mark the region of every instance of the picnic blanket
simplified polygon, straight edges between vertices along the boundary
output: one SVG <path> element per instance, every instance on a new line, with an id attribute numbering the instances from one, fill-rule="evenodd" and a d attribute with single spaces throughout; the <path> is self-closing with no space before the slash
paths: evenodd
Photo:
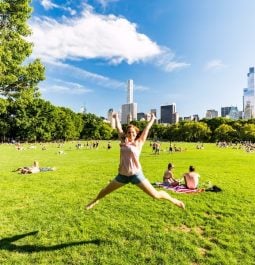
<path id="1" fill-rule="evenodd" d="M 164 183 L 157 182 L 153 184 L 155 185 L 155 186 L 164 188 L 170 190 L 174 192 L 181 193 L 197 193 L 205 191 L 205 189 L 198 188 L 196 189 L 189 189 L 184 185 L 179 185 L 174 187 L 166 185 L 162 184 Z"/>

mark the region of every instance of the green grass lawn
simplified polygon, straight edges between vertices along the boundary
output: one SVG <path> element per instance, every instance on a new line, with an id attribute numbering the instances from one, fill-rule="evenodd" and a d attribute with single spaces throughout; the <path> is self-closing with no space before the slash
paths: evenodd
<path id="1" fill-rule="evenodd" d="M 177 143 L 177 146 L 187 147 L 187 151 L 170 154 L 166 151 L 169 143 L 163 143 L 161 155 L 153 155 L 148 141 L 144 147 L 141 157 L 141 161 L 145 175 L 151 182 L 160 181 L 169 161 L 175 164 L 174 174 L 178 178 L 188 169 L 189 165 L 194 165 L 201 176 L 201 182 L 210 181 L 224 190 L 220 193 L 206 192 L 195 194 L 177 194 L 169 191 L 171 195 L 185 202 L 187 208 L 183 210 L 166 201 L 158 201 L 151 198 L 135 186 L 130 184 L 111 194 L 104 199 L 90 211 L 85 211 L 84 206 L 116 175 L 119 161 L 119 149 L 118 142 L 113 142 L 111 151 L 106 149 L 107 142 L 101 141 L 97 150 L 75 149 L 75 142 L 66 144 L 59 149 L 56 144 L 47 144 L 47 150 L 42 150 L 38 143 L 35 149 L 28 149 L 29 145 L 24 145 L 25 150 L 17 151 L 13 145 L 0 145 L 0 256 L 0 264 L 102 264 L 154 264 L 173 264 L 177 265 L 216 264 L 255 264 L 255 157 L 255 153 L 247 153 L 242 150 L 217 148 L 214 144 L 205 144 L 205 150 L 196 150 L 195 144 Z M 38 160 L 41 166 L 55 166 L 57 171 L 26 175 L 22 175 L 11 171 L 21 166 L 31 165 L 34 160 Z M 63 155 L 58 154 L 58 150 L 65 150 Z"/>

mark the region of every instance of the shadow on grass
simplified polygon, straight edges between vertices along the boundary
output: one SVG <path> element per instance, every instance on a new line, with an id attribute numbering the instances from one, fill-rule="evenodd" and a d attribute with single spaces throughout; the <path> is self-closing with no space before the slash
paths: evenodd
<path id="1" fill-rule="evenodd" d="M 101 242 L 99 239 L 93 240 L 65 243 L 51 246 L 31 245 L 16 245 L 12 243 L 27 236 L 35 235 L 39 232 L 38 231 L 34 231 L 32 232 L 31 232 L 19 235 L 16 235 L 12 237 L 5 238 L 0 240 L 0 250 L 5 250 L 17 252 L 26 253 L 40 252 L 47 251 L 53 251 L 62 249 L 68 247 L 76 246 L 79 245 L 94 244 L 99 246 Z"/>

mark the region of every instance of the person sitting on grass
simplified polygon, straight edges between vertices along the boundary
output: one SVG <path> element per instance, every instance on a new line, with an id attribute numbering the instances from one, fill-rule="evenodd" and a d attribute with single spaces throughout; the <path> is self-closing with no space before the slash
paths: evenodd
<path id="1" fill-rule="evenodd" d="M 184 203 L 172 197 L 166 192 L 161 190 L 157 191 L 145 177 L 143 174 L 141 165 L 139 159 L 140 153 L 148 135 L 149 131 L 155 120 L 156 116 L 152 113 L 149 121 L 144 130 L 139 135 L 139 129 L 133 125 L 128 125 L 125 134 L 123 131 L 117 114 L 112 115 L 115 120 L 117 130 L 119 135 L 120 143 L 120 157 L 119 172 L 115 179 L 110 182 L 106 187 L 101 190 L 95 198 L 90 203 L 86 205 L 86 209 L 88 210 L 94 207 L 99 201 L 101 199 L 112 192 L 129 183 L 134 184 L 150 196 L 156 199 L 164 199 L 169 201 L 175 205 L 181 208 L 185 207 Z"/>
<path id="2" fill-rule="evenodd" d="M 183 174 L 185 175 L 183 175 L 186 187 L 190 189 L 195 189 L 197 188 L 199 183 L 199 179 L 200 175 L 196 172 L 195 173 L 195 168 L 192 166 L 189 167 L 189 172 L 185 173 Z"/>
<path id="3" fill-rule="evenodd" d="M 174 177 L 172 170 L 174 167 L 175 166 L 171 163 L 169 163 L 168 166 L 167 170 L 164 172 L 163 179 L 163 185 L 175 187 L 175 186 L 179 185 L 179 181 L 177 181 Z"/>

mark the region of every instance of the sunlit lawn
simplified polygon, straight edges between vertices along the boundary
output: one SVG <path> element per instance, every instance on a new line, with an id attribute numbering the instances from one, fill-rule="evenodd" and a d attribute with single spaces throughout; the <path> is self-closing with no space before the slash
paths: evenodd
<path id="1" fill-rule="evenodd" d="M 187 151 L 170 154 L 167 151 L 169 144 L 164 142 L 160 156 L 152 154 L 148 141 L 144 147 L 141 158 L 144 173 L 151 182 L 160 181 L 168 163 L 172 162 L 175 166 L 174 174 L 178 178 L 187 170 L 189 165 L 194 165 L 201 176 L 201 182 L 210 181 L 224 190 L 220 193 L 206 192 L 195 194 L 178 194 L 170 192 L 172 196 L 185 201 L 186 209 L 182 210 L 165 201 L 156 201 L 149 197 L 135 186 L 129 185 L 113 193 L 100 202 L 94 209 L 85 212 L 84 207 L 116 174 L 119 160 L 119 151 L 118 142 L 114 142 L 111 150 L 106 149 L 107 142 L 100 142 L 98 150 L 84 148 L 77 151 L 74 141 L 58 149 L 57 144 L 47 144 L 47 150 L 42 151 L 40 145 L 36 144 L 37 149 L 28 149 L 29 145 L 25 145 L 25 150 L 17 151 L 13 145 L 0 145 L 0 157 L 1 161 L 0 174 L 0 264 L 119 264 L 192 264 L 255 264 L 255 175 L 255 153 L 247 153 L 243 150 L 217 148 L 214 144 L 205 144 L 205 150 L 196 150 L 195 144 L 177 143 L 177 146 L 187 147 Z M 22 175 L 11 171 L 21 166 L 31 165 L 34 160 L 38 160 L 41 166 L 54 166 L 58 169 L 53 172 L 47 172 L 29 175 Z M 64 154 L 59 155 L 58 150 L 64 150 Z"/>

